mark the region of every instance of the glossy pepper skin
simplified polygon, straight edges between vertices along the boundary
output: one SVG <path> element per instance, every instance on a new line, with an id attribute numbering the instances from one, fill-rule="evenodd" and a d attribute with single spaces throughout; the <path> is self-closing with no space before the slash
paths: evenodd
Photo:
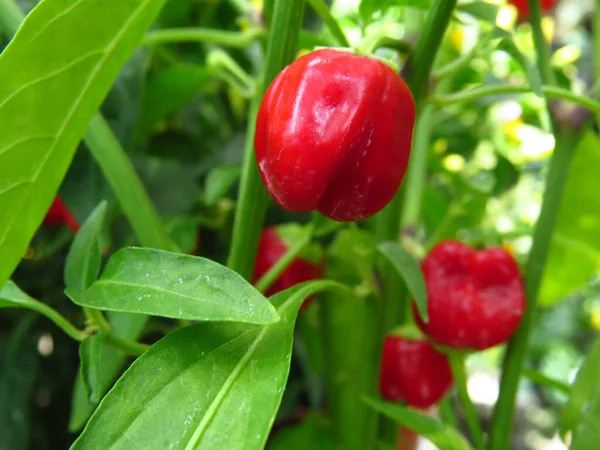
<path id="1" fill-rule="evenodd" d="M 264 183 L 273 199 L 284 209 L 294 212 L 318 211 L 331 219 L 339 221 L 356 221 L 370 217 L 389 203 L 401 185 L 408 164 L 415 118 L 414 100 L 404 81 L 387 65 L 375 59 L 355 55 L 348 52 L 325 49 L 312 52 L 298 59 L 282 71 L 274 80 L 268 89 L 261 104 L 256 123 L 255 148 L 258 166 Z"/>
<path id="2" fill-rule="evenodd" d="M 529 15 L 529 5 L 528 0 L 510 0 L 510 3 L 516 7 L 518 14 L 519 20 L 524 20 L 528 19 Z M 558 2 L 558 0 L 540 0 L 540 5 L 542 13 L 546 13 L 551 11 L 555 6 Z"/>
<path id="3" fill-rule="evenodd" d="M 458 241 L 445 241 L 434 247 L 421 264 L 428 292 L 428 304 L 429 322 L 425 325 L 414 308 L 417 323 L 423 332 L 439 343 L 458 349 L 470 349 L 483 350 L 504 342 L 510 338 L 520 323 L 526 307 L 523 283 L 517 263 L 507 251 L 501 248 L 490 248 L 479 252 L 472 248 Z"/>
<path id="4" fill-rule="evenodd" d="M 263 276 L 285 253 L 288 249 L 288 246 L 282 238 L 278 236 L 276 227 L 271 227 L 264 229 L 261 235 L 255 264 L 253 277 L 255 282 Z M 271 296 L 281 291 L 289 288 L 299 283 L 315 279 L 321 278 L 323 273 L 323 264 L 318 265 L 300 258 L 296 258 L 287 268 L 273 284 L 266 293 L 267 296 Z M 313 298 L 311 297 L 304 301 L 301 310 L 305 309 L 309 305 Z"/>
<path id="5" fill-rule="evenodd" d="M 380 375 L 380 392 L 383 398 L 389 401 L 404 401 L 410 406 L 425 409 L 440 401 L 452 386 L 453 378 L 447 357 L 443 354 L 438 352 L 425 339 L 408 339 L 394 335 L 387 335 L 384 342 Z"/>
<path id="6" fill-rule="evenodd" d="M 74 232 L 79 231 L 79 225 L 67 207 L 59 196 L 56 196 L 43 221 L 43 224 L 52 227 L 59 227 L 66 225 Z"/>

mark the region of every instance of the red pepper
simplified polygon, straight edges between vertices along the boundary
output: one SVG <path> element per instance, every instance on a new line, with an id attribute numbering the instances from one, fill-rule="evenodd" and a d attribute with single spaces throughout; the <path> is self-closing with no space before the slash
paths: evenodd
<path id="1" fill-rule="evenodd" d="M 403 337 L 389 334 L 384 341 L 380 379 L 380 393 L 387 401 L 405 401 L 409 405 L 421 409 L 425 409 L 441 400 L 451 387 L 453 382 L 452 374 L 447 357 L 443 354 L 438 352 L 425 339 L 407 339 Z"/>
<path id="2" fill-rule="evenodd" d="M 56 196 L 43 221 L 43 224 L 52 227 L 59 227 L 66 225 L 74 232 L 79 231 L 79 226 L 76 220 L 60 197 Z"/>
<path id="3" fill-rule="evenodd" d="M 403 426 L 400 426 L 398 435 L 397 450 L 416 450 L 419 439 L 419 435 L 410 429 Z"/>
<path id="4" fill-rule="evenodd" d="M 507 251 L 501 248 L 490 248 L 479 252 L 463 243 L 455 241 L 446 241 L 437 245 L 427 256 L 421 265 L 428 292 L 428 304 L 429 322 L 425 325 L 414 308 L 417 322 L 423 332 L 439 343 L 458 349 L 472 349 L 483 350 L 504 342 L 509 339 L 517 328 L 525 311 L 525 297 L 523 284 L 517 263 Z"/>
<path id="5" fill-rule="evenodd" d="M 278 235 L 277 227 L 271 227 L 264 229 L 260 239 L 254 271 L 254 281 L 260 279 L 288 250 L 289 246 L 283 238 Z M 317 263 L 300 258 L 293 259 L 293 261 L 272 285 L 265 294 L 271 296 L 279 292 L 302 282 L 320 278 L 323 273 L 323 262 Z M 313 298 L 306 299 L 303 304 L 301 310 L 305 309 L 309 305 Z"/>
<path id="6" fill-rule="evenodd" d="M 272 197 L 282 208 L 294 212 L 318 211 L 329 218 L 339 221 L 354 221 L 368 218 L 386 206 L 397 192 L 405 174 L 409 158 L 415 117 L 414 101 L 406 84 L 390 67 L 378 60 L 331 49 L 321 49 L 299 58 L 280 73 L 267 90 L 260 107 L 256 124 L 255 146 L 257 161 L 263 181 Z"/>
<path id="7" fill-rule="evenodd" d="M 528 19 L 529 15 L 529 5 L 528 0 L 509 0 L 511 4 L 515 6 L 517 10 L 519 19 L 524 20 Z M 540 5 L 542 13 L 546 13 L 551 11 L 555 6 L 559 0 L 540 0 Z"/>

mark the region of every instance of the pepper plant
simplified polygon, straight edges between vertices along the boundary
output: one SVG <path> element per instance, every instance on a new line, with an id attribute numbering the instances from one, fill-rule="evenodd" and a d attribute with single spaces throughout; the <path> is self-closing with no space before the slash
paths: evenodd
<path id="1" fill-rule="evenodd" d="M 0 362 L 0 448 L 147 449 L 412 449 L 424 438 L 443 450 L 541 448 L 522 439 L 521 429 L 574 450 L 596 448 L 600 426 L 600 301 L 597 279 L 600 269 L 599 139 L 597 135 L 600 14 L 592 1 L 498 0 L 264 0 L 41 0 L 0 0 Z M 497 395 L 486 406 L 474 387 L 482 368 L 496 376 Z"/>

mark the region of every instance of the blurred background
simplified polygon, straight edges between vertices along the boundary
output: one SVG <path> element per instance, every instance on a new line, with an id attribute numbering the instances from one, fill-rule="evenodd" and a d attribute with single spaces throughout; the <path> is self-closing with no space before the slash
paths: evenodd
<path id="1" fill-rule="evenodd" d="M 228 248 L 245 137 L 249 87 L 248 81 L 225 72 L 217 60 L 224 52 L 244 71 L 256 77 L 262 65 L 263 5 L 260 0 L 169 0 L 154 28 L 197 27 L 254 33 L 259 37 L 233 49 L 195 42 L 140 47 L 125 66 L 101 109 L 128 153 L 169 230 L 182 250 L 223 262 Z M 517 22 L 516 11 L 499 0 L 485 5 L 461 4 L 440 53 L 437 68 L 456 60 L 464 62 L 458 71 L 436 83 L 431 92 L 441 106 L 431 109 L 431 132 L 421 226 L 405 230 L 404 241 L 418 253 L 443 238 L 457 238 L 476 246 L 503 245 L 522 263 L 531 245 L 531 232 L 538 215 L 548 159 L 555 145 L 542 99 L 534 94 L 494 95 L 472 102 L 443 104 L 446 95 L 477 85 L 532 84 L 529 68 L 534 52 L 529 25 Z M 581 111 L 560 103 L 558 112 L 584 135 L 571 168 L 540 297 L 541 308 L 528 356 L 527 367 L 566 384 L 550 391 L 526 380 L 521 385 L 513 449 L 559 450 L 566 447 L 557 434 L 557 415 L 566 399 L 566 391 L 600 326 L 600 241 L 597 237 L 600 229 L 600 143 L 596 130 L 579 129 Z M 23 310 L 1 309 L 0 318 L 0 450 L 67 448 L 79 430 L 71 414 L 72 391 L 79 364 L 77 345 L 46 319 Z M 551 63 L 561 86 L 588 95 L 596 95 L 593 29 L 594 0 L 561 0 L 553 14 L 544 18 L 544 32 L 552 47 Z M 32 296 L 49 304 L 76 323 L 84 322 L 79 310 L 63 295 L 63 261 L 73 235 L 69 229 L 43 228 L 38 232 L 12 280 Z M 102 199 L 108 199 L 112 225 L 103 238 L 106 252 L 137 242 L 98 166 L 82 144 L 59 192 L 80 223 Z M 383 29 L 388 36 L 414 44 L 430 1 L 387 1 L 391 6 L 365 28 L 363 19 L 376 0 L 336 0 L 329 4 L 353 43 Z M 323 405 L 322 381 L 315 360 L 314 328 L 319 306 L 316 301 L 300 320 L 291 376 L 278 421 L 279 427 L 299 421 L 305 408 Z M 496 348 L 470 358 L 469 391 L 479 408 L 485 425 L 498 393 L 498 368 L 503 348 Z M 328 32 L 308 6 L 300 45 L 304 50 L 329 45 Z M 309 220 L 308 216 L 287 213 L 273 206 L 268 212 L 267 223 Z M 514 48 L 498 46 L 488 38 L 494 29 L 514 30 Z M 153 319 L 144 341 L 151 343 L 174 326 L 169 321 Z M 401 64 L 404 56 L 386 48 L 380 54 Z M 7 44 L 10 35 L 0 30 L 0 48 Z M 35 1 L 19 1 L 26 12 Z"/>

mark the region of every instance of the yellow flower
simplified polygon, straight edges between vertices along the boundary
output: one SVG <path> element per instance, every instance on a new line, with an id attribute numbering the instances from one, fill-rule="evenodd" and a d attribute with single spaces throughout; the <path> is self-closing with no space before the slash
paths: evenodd
<path id="1" fill-rule="evenodd" d="M 518 142 L 521 140 L 519 136 L 519 132 L 523 124 L 521 117 L 516 119 L 510 120 L 503 123 L 502 126 L 503 130 L 509 140 L 514 142 Z"/>

